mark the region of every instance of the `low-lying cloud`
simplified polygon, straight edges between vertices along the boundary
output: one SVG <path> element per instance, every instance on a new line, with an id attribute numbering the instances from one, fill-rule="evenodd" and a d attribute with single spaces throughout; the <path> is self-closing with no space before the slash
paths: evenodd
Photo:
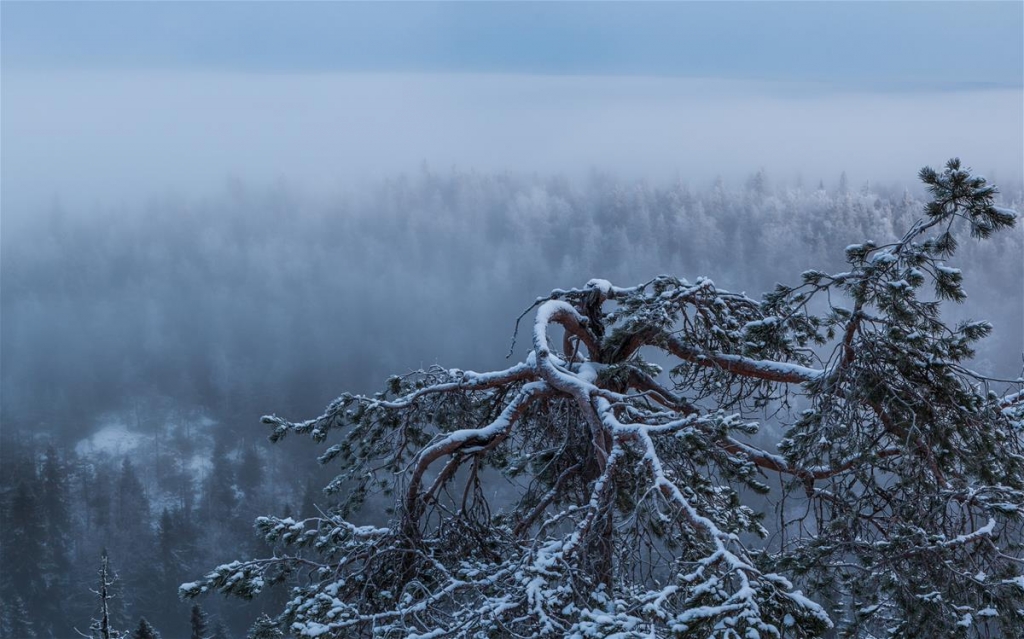
<path id="1" fill-rule="evenodd" d="M 203 192 L 219 188 L 228 177 L 262 184 L 284 179 L 298 186 L 329 190 L 419 167 L 424 161 L 433 167 L 581 175 L 595 167 L 629 177 L 682 178 L 698 183 L 716 178 L 739 179 L 762 167 L 777 178 L 832 182 L 845 170 L 853 181 L 913 181 L 916 169 L 958 155 L 993 179 L 1018 179 L 1024 171 L 1024 92 L 1014 89 L 925 92 L 850 92 L 819 85 L 645 77 L 611 77 L 430 74 L 256 74 L 189 72 L 62 72 L 6 73 L 3 96 L 3 172 L 5 215 L 43 205 L 57 195 L 63 202 L 129 204 L 157 192 Z"/>

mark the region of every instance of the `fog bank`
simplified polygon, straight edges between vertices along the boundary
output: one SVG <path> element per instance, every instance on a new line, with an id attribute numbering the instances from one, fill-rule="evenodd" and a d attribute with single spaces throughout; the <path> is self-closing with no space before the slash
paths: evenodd
<path id="1" fill-rule="evenodd" d="M 854 184 L 906 176 L 910 184 L 916 169 L 958 155 L 995 181 L 1017 180 L 1024 171 L 1024 92 L 1012 89 L 929 92 L 849 92 L 815 84 L 670 78 L 438 74 L 258 74 L 194 72 L 15 72 L 5 73 L 3 99 L 3 201 L 5 217 L 59 200 L 85 203 L 135 205 L 141 198 L 168 191 L 191 193 L 216 191 L 231 177 L 262 184 L 283 179 L 299 187 L 325 192 L 428 165 L 442 169 L 582 174 L 596 167 L 629 178 L 671 179 L 680 176 L 692 183 L 743 178 L 762 167 L 778 178 L 833 182 L 845 170 Z"/>

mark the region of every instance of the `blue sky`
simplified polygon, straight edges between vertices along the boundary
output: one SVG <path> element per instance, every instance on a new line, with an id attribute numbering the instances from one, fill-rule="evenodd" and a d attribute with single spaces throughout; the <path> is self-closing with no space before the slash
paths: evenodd
<path id="1" fill-rule="evenodd" d="M 144 2 L 136 3 L 36 3 L 2 2 L 2 49 L 4 70 L 51 68 L 215 70 L 257 72 L 448 72 L 610 75 L 641 75 L 824 82 L 832 85 L 905 89 L 976 86 L 1021 87 L 1024 69 L 1024 2 L 925 2 L 447 3 Z"/>

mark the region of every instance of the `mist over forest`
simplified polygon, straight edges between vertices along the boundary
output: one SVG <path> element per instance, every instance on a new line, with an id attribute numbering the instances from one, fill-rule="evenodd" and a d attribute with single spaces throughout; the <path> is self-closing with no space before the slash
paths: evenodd
<path id="1" fill-rule="evenodd" d="M 631 180 L 595 170 L 583 180 L 550 175 L 438 170 L 424 167 L 333 196 L 312 196 L 286 184 L 256 185 L 235 181 L 201 198 L 182 194 L 151 197 L 135 207 L 87 207 L 59 200 L 3 229 L 2 478 L 6 544 L 35 543 L 24 552 L 5 555 L 4 601 L 20 596 L 40 636 L 70 636 L 94 611 L 90 587 L 100 549 L 106 546 L 126 588 L 117 620 L 124 627 L 142 615 L 168 636 L 185 636 L 189 604 L 177 602 L 176 586 L 244 549 L 261 552 L 250 521 L 266 512 L 311 516 L 331 502 L 319 490 L 333 475 L 332 468 L 317 468 L 315 446 L 296 440 L 270 447 L 260 415 L 312 418 L 341 391 L 374 393 L 389 375 L 437 364 L 485 371 L 504 365 L 516 317 L 538 296 L 600 276 L 623 286 L 664 274 L 712 278 L 720 288 L 758 295 L 780 282 L 795 282 L 806 268 L 841 270 L 845 245 L 866 239 L 890 242 L 923 212 L 921 188 L 897 175 L 890 186 L 853 183 L 843 174 L 810 184 L 774 180 L 769 166 L 733 183 Z M 978 351 L 977 367 L 1010 380 L 1020 374 L 1024 316 L 1021 287 L 1024 234 L 1019 227 L 983 245 L 966 239 L 954 265 L 964 268 L 968 301 L 954 311 L 961 318 L 990 319 L 996 330 Z M 202 603 L 239 637 L 260 610 L 273 610 L 273 595 L 246 605 L 210 597 Z M 1020 210 L 1024 197 L 1019 183 L 1002 184 L 1002 205 Z"/>
<path id="2" fill-rule="evenodd" d="M 0 32 L 0 639 L 396 639 L 559 637 L 986 638 L 1024 632 L 1024 224 L 1024 5 L 1004 2 L 894 3 L 49 3 L 1 2 Z"/>

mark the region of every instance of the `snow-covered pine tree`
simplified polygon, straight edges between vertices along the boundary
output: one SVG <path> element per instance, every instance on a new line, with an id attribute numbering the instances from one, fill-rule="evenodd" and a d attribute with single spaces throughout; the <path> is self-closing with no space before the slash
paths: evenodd
<path id="1" fill-rule="evenodd" d="M 190 616 L 190 639 L 208 639 L 207 634 L 207 627 L 208 623 L 206 614 L 198 604 L 194 604 L 191 609 Z"/>
<path id="2" fill-rule="evenodd" d="M 536 300 L 529 355 L 506 370 L 484 373 L 436 367 L 389 379 L 386 390 L 372 396 L 343 394 L 318 418 L 297 423 L 266 416 L 274 442 L 289 433 L 309 435 L 318 444 L 337 437 L 319 461 L 340 464 L 343 472 L 326 488 L 340 499 L 335 510 L 302 520 L 262 516 L 256 524 L 269 541 L 294 550 L 263 559 L 231 562 L 180 588 L 185 597 L 215 590 L 248 598 L 291 573 L 297 584 L 282 613 L 289 630 L 298 637 L 787 637 L 818 637 L 830 632 L 859 637 L 1024 636 L 1024 576 L 1020 526 L 1024 512 L 1023 396 L 1019 380 L 1004 384 L 968 369 L 973 345 L 991 331 L 985 322 L 944 323 L 941 302 L 964 300 L 960 271 L 947 265 L 964 227 L 978 239 L 1015 224 L 1014 213 L 994 206 L 995 189 L 952 159 L 941 172 L 926 168 L 919 174 L 933 195 L 926 212 L 896 243 L 847 246 L 848 269 L 838 274 L 807 270 L 797 286 L 779 286 L 759 300 L 720 289 L 706 278 L 692 282 L 664 276 L 624 289 L 601 279 Z M 754 446 L 755 418 L 766 414 L 787 426 L 775 449 Z M 391 520 L 374 526 L 359 506 L 376 493 L 396 498 Z M 769 530 L 743 497 L 768 493 L 778 519 Z"/>
<path id="3" fill-rule="evenodd" d="M 278 623 L 266 614 L 261 614 L 254 623 L 247 634 L 247 639 L 285 639 L 285 635 L 281 630 Z"/>
<path id="4" fill-rule="evenodd" d="M 139 624 L 135 631 L 131 634 L 131 639 L 161 639 L 160 635 L 144 617 L 139 619 Z"/>
<path id="5" fill-rule="evenodd" d="M 116 597 L 113 587 L 117 580 L 117 575 L 110 567 L 107 550 L 103 549 L 101 557 L 101 565 L 97 573 L 99 580 L 98 589 L 93 591 L 99 600 L 98 615 L 92 622 L 90 626 L 90 635 L 82 635 L 97 639 L 122 639 L 129 634 L 114 628 L 111 622 L 111 601 Z"/>

